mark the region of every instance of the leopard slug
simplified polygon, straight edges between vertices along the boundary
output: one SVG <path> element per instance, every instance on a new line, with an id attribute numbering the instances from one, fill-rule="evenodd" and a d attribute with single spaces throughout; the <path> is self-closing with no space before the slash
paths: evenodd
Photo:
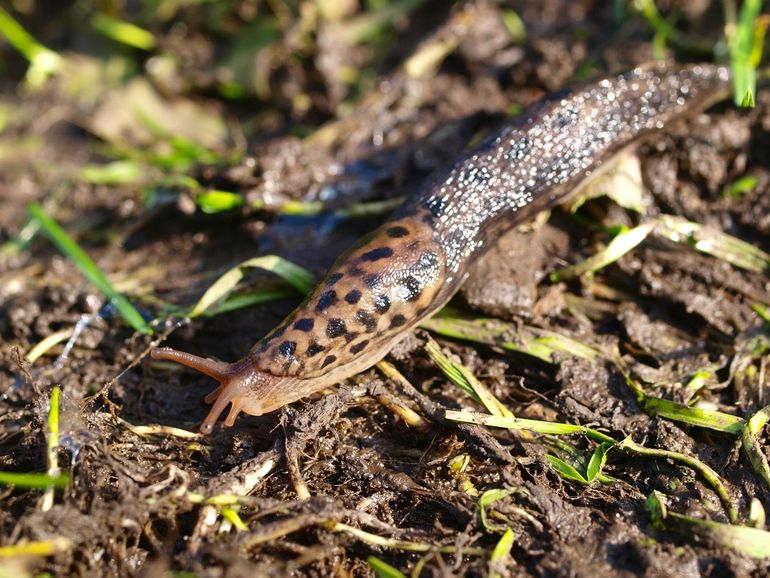
<path id="1" fill-rule="evenodd" d="M 461 286 L 473 262 L 507 229 L 551 206 L 601 168 L 613 155 L 678 117 L 700 111 L 730 92 L 730 74 L 726 68 L 707 64 L 684 66 L 656 63 L 547 97 L 504 125 L 501 129 L 432 177 L 403 203 L 387 222 L 366 236 L 340 257 L 313 292 L 279 326 L 256 343 L 245 358 L 230 364 L 163 347 L 153 350 L 152 358 L 174 361 L 197 370 L 219 381 L 219 387 L 205 398 L 213 406 L 199 429 L 209 434 L 221 413 L 232 404 L 224 425 L 231 426 L 239 413 L 262 415 L 347 378 L 375 364 L 419 322 L 442 307 Z"/>

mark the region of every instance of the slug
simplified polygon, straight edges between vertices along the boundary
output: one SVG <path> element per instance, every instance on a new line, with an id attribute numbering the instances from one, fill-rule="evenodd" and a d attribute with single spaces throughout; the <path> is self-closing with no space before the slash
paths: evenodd
<path id="1" fill-rule="evenodd" d="M 152 350 L 152 358 L 178 362 L 214 378 L 221 385 L 204 399 L 213 405 L 199 430 L 209 434 L 221 413 L 232 404 L 224 425 L 231 426 L 239 413 L 262 415 L 367 369 L 386 355 L 416 324 L 442 307 L 460 287 L 474 261 L 507 229 L 555 203 L 604 166 L 613 155 L 676 118 L 697 112 L 730 93 L 730 74 L 727 68 L 706 64 L 680 66 L 660 62 L 547 97 L 507 123 L 480 144 L 437 173 L 403 203 L 387 221 L 340 256 L 312 293 L 275 329 L 256 343 L 245 358 L 230 364 L 163 347 Z"/>

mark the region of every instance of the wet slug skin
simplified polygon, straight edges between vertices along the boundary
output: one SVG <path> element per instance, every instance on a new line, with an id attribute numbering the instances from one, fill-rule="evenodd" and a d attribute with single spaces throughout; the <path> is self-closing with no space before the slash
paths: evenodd
<path id="1" fill-rule="evenodd" d="M 642 67 L 544 99 L 508 123 L 476 147 L 433 176 L 382 225 L 341 256 L 307 299 L 271 332 L 255 344 L 245 359 L 229 364 L 165 348 L 153 349 L 153 358 L 175 361 L 209 375 L 221 384 L 205 400 L 214 404 L 200 429 L 209 434 L 220 414 L 232 404 L 224 425 L 232 425 L 239 412 L 260 416 L 344 379 L 375 364 L 418 323 L 444 305 L 460 287 L 472 263 L 506 230 L 556 203 L 602 167 L 615 154 L 674 119 L 698 112 L 730 93 L 729 69 L 708 64 L 683 66 L 661 63 Z"/>

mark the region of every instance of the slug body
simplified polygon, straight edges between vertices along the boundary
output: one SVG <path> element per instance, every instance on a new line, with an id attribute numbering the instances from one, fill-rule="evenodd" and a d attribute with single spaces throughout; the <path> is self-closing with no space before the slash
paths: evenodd
<path id="1" fill-rule="evenodd" d="M 154 349 L 152 357 L 177 361 L 217 379 L 221 384 L 205 401 L 215 403 L 200 429 L 207 434 L 229 403 L 233 403 L 225 424 L 231 426 L 239 412 L 260 416 L 357 373 L 376 363 L 415 325 L 444 305 L 460 287 L 473 263 L 502 232 L 557 202 L 624 148 L 676 118 L 702 110 L 730 92 L 729 70 L 711 65 L 682 66 L 654 64 L 552 96 L 536 104 L 433 177 L 413 195 L 386 222 L 341 256 L 310 296 L 277 327 L 254 346 L 248 356 L 232 365 L 166 348 Z"/>

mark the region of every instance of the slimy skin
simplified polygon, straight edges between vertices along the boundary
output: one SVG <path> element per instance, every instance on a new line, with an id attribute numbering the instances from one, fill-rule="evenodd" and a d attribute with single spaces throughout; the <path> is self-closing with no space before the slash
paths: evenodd
<path id="1" fill-rule="evenodd" d="M 259 416 L 345 379 L 375 364 L 419 322 L 439 309 L 453 296 L 465 279 L 472 264 L 505 230 L 553 205 L 597 171 L 618 152 L 679 117 L 696 113 L 730 93 L 729 70 L 719 66 L 654 64 L 554 95 L 526 110 L 473 149 L 439 172 L 405 201 L 389 220 L 340 256 L 316 289 L 275 329 L 255 344 L 245 359 L 229 364 L 161 347 L 152 351 L 153 358 L 176 361 L 212 377 L 221 383 L 205 400 L 214 404 L 200 429 L 208 434 L 228 404 L 233 404 L 224 424 L 230 427 L 240 412 Z"/>

